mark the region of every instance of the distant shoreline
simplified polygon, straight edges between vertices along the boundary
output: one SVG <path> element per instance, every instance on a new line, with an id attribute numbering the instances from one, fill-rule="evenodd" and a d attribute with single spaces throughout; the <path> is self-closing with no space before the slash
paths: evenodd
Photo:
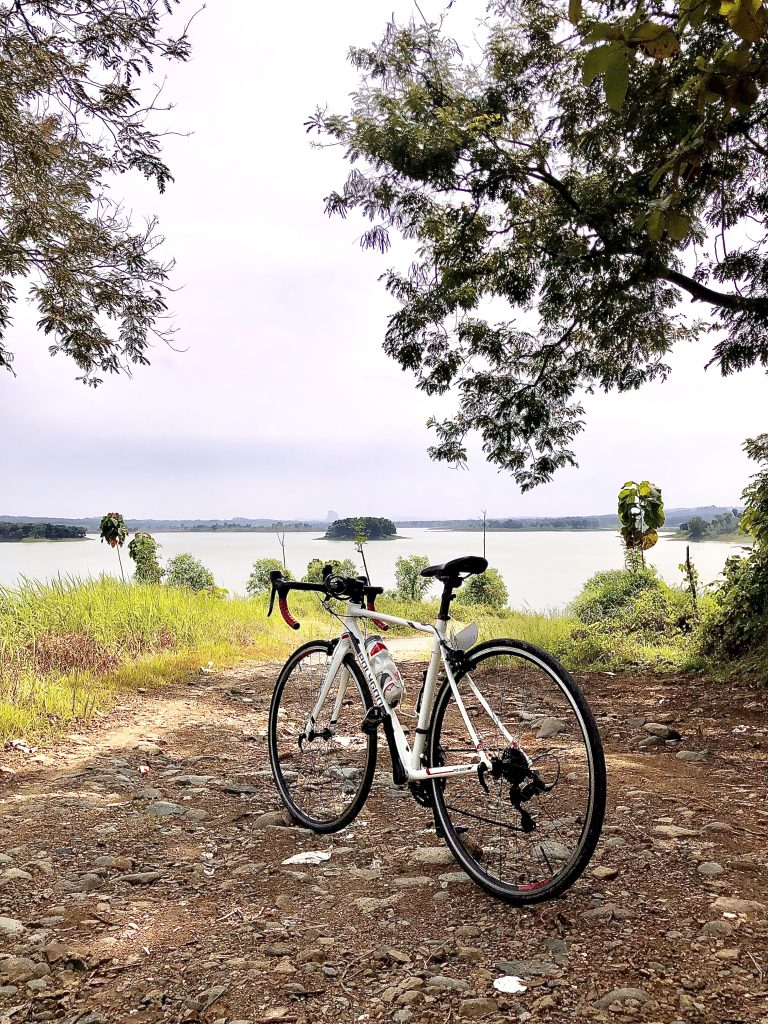
<path id="1" fill-rule="evenodd" d="M 88 536 L 82 537 L 49 538 L 41 537 L 5 538 L 0 538 L 0 544 L 26 544 L 49 543 L 56 544 L 87 541 L 92 538 Z"/>

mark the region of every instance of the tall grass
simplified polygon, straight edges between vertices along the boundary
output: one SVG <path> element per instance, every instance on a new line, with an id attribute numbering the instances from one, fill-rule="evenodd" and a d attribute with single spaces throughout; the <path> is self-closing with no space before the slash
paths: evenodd
<path id="1" fill-rule="evenodd" d="M 0 588 L 0 736 L 38 736 L 78 719 L 86 719 L 109 705 L 119 691 L 160 685 L 211 661 L 219 668 L 245 657 L 268 661 L 282 659 L 302 640 L 337 635 L 339 626 L 312 594 L 291 594 L 290 608 L 303 627 L 299 633 L 288 629 L 277 613 L 267 619 L 267 597 L 222 599 L 168 586 L 127 584 L 106 576 L 96 579 L 63 578 L 49 583 L 26 581 L 16 590 Z M 558 613 L 538 614 L 463 605 L 456 605 L 453 626 L 458 629 L 471 620 L 477 622 L 481 639 L 510 636 L 543 646 L 574 668 L 617 668 L 631 663 L 669 665 L 681 656 L 673 648 L 642 646 L 623 637 L 598 636 L 572 618 Z M 437 613 L 437 602 L 420 603 L 381 598 L 376 607 L 392 615 L 430 622 Z M 406 628 L 393 628 L 388 635 L 410 634 Z"/>
<path id="2" fill-rule="evenodd" d="M 158 685 L 212 660 L 218 667 L 243 657 L 270 660 L 283 659 L 301 640 L 338 633 L 338 622 L 323 609 L 315 595 L 291 594 L 290 608 L 303 625 L 300 633 L 289 630 L 277 613 L 267 619 L 267 597 L 222 599 L 181 589 L 121 582 L 107 575 L 97 579 L 61 578 L 52 582 L 24 581 L 18 589 L 0 588 L 0 737 L 40 735 L 104 709 L 120 690 Z M 458 629 L 471 618 L 477 621 L 482 637 L 513 635 L 562 652 L 572 624 L 565 618 L 462 606 L 455 624 Z M 421 604 L 384 598 L 379 601 L 380 610 L 403 617 L 431 622 L 437 611 L 437 602 Z M 406 628 L 393 628 L 388 635 L 409 634 Z"/>

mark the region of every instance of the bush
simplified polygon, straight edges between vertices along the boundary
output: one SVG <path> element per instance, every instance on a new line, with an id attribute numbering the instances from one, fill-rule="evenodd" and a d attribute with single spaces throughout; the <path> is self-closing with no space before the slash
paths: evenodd
<path id="1" fill-rule="evenodd" d="M 409 558 L 398 557 L 395 569 L 396 586 L 395 595 L 400 599 L 421 602 L 431 585 L 432 581 L 421 576 L 420 572 L 430 564 L 428 557 L 415 555 Z"/>
<path id="2" fill-rule="evenodd" d="M 719 660 L 728 660 L 762 652 L 768 647 L 768 433 L 745 441 L 744 448 L 748 456 L 759 465 L 742 495 L 745 505 L 739 528 L 755 539 L 755 549 L 745 556 L 733 556 L 727 560 L 722 584 L 711 592 L 708 608 L 703 616 L 699 635 L 700 651 Z"/>
<path id="3" fill-rule="evenodd" d="M 172 558 L 168 564 L 166 582 L 168 586 L 191 589 L 196 592 L 215 588 L 215 582 L 212 573 L 197 559 L 189 553 L 182 553 Z"/>
<path id="4" fill-rule="evenodd" d="M 652 568 L 647 568 L 636 571 L 620 570 L 610 570 L 596 573 L 588 579 L 579 595 L 574 600 L 571 606 L 573 613 L 581 623 L 592 624 L 608 619 L 617 619 L 623 616 L 627 610 L 638 598 L 640 594 L 649 591 L 658 593 L 663 585 Z"/>
<path id="5" fill-rule="evenodd" d="M 148 532 L 137 532 L 128 545 L 128 553 L 135 564 L 134 579 L 137 583 L 160 584 L 165 571 L 161 567 L 158 560 L 159 546 L 155 540 Z"/>
<path id="6" fill-rule="evenodd" d="M 508 592 L 500 573 L 495 568 L 489 568 L 483 573 L 471 576 L 457 593 L 456 600 L 461 603 L 479 605 L 500 609 L 505 607 L 508 602 Z"/>
<path id="7" fill-rule="evenodd" d="M 571 610 L 580 623 L 587 625 L 605 625 L 613 629 L 635 634 L 643 634 L 649 639 L 672 638 L 681 632 L 691 632 L 693 609 L 689 595 L 683 589 L 671 587 L 659 579 L 654 568 L 646 568 L 638 571 L 612 570 L 597 573 L 589 579 L 571 605 Z"/>
<path id="8" fill-rule="evenodd" d="M 334 574 L 353 577 L 358 575 L 358 569 L 354 562 L 350 559 L 341 560 L 332 559 L 324 561 L 318 558 L 314 558 L 308 563 L 306 575 L 302 578 L 302 582 L 311 582 L 318 583 L 322 582 L 322 570 L 325 565 L 331 565 Z"/>
<path id="9" fill-rule="evenodd" d="M 265 558 L 254 561 L 246 586 L 247 593 L 252 597 L 271 590 L 270 571 L 279 570 L 286 579 L 294 580 L 294 575 L 284 567 L 282 562 L 274 558 Z"/>
<path id="10" fill-rule="evenodd" d="M 699 639 L 701 652 L 719 661 L 741 658 L 768 645 L 768 553 L 756 551 L 746 556 L 732 556 L 725 563 L 723 583 L 713 591 L 699 630 Z"/>

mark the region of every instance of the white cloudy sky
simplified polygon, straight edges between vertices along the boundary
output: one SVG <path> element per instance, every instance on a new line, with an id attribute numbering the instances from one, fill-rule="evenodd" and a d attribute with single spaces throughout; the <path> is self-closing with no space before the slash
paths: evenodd
<path id="1" fill-rule="evenodd" d="M 312 150 L 301 124 L 319 102 L 341 111 L 357 79 L 346 61 L 347 48 L 377 39 L 392 11 L 406 17 L 412 5 L 394 0 L 341 0 L 274 5 L 244 0 L 211 0 L 193 24 L 194 60 L 172 70 L 166 92 L 177 104 L 168 125 L 191 136 L 169 138 L 165 151 L 177 181 L 162 198 L 135 180 L 120 184 L 136 211 L 159 213 L 168 254 L 177 258 L 173 304 L 180 352 L 155 348 L 150 368 L 107 381 L 96 392 L 77 383 L 75 365 L 48 356 L 45 341 L 35 333 L 33 312 L 21 303 L 10 340 L 18 376 L 0 375 L 0 514 L 77 516 L 117 508 L 130 517 L 322 517 L 326 513 L 437 517 L 531 514 L 586 514 L 613 510 L 617 488 L 628 477 L 650 477 L 663 487 L 668 506 L 735 502 L 750 471 L 740 449 L 744 438 L 765 429 L 766 374 L 755 371 L 724 381 L 704 367 L 708 351 L 700 345 L 675 354 L 673 379 L 630 396 L 599 396 L 589 401 L 589 425 L 576 444 L 581 468 L 561 473 L 553 483 L 522 497 L 511 479 L 484 465 L 478 451 L 465 473 L 428 462 L 426 420 L 435 407 L 380 350 L 390 302 L 376 277 L 396 256 L 363 255 L 358 246 L 360 223 L 326 220 L 322 198 L 343 180 L 345 169 L 339 152 Z M 473 15 L 482 13 L 482 0 L 456 0 L 452 14 L 457 34 L 467 41 Z"/>

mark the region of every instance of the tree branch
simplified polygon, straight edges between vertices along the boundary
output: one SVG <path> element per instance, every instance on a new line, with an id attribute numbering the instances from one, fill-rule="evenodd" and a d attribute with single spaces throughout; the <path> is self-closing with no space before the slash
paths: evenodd
<path id="1" fill-rule="evenodd" d="M 768 298 L 743 296 L 736 294 L 718 292 L 675 270 L 667 269 L 659 275 L 663 279 L 686 291 L 695 299 L 725 309 L 761 312 L 768 312 Z"/>

